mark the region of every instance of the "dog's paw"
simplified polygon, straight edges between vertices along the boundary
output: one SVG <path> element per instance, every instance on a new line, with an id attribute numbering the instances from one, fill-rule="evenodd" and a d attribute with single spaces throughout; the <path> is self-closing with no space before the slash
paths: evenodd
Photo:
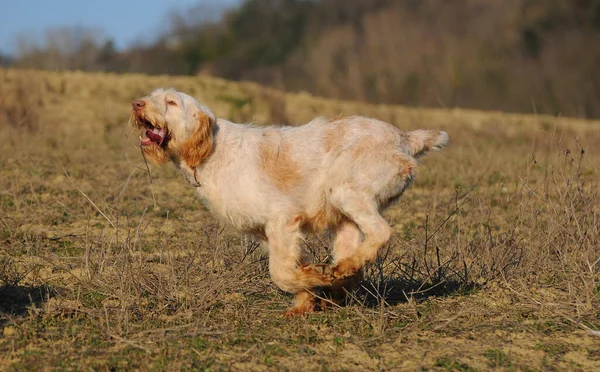
<path id="1" fill-rule="evenodd" d="M 291 307 L 285 311 L 284 316 L 285 317 L 289 319 L 299 317 L 303 317 L 310 313 L 314 312 L 314 307 L 309 309 L 295 307 Z"/>
<path id="2" fill-rule="evenodd" d="M 286 310 L 284 316 L 288 318 L 299 317 L 305 316 L 308 313 L 315 312 L 315 298 L 313 294 L 307 291 L 301 291 L 296 294 L 294 301 L 293 306 Z"/>
<path id="3" fill-rule="evenodd" d="M 320 286 L 329 286 L 333 282 L 334 278 L 331 267 L 326 264 L 305 264 L 300 267 L 300 270 L 305 280 L 315 287 Z"/>
<path id="4" fill-rule="evenodd" d="M 362 267 L 357 259 L 352 257 L 347 258 L 343 259 L 334 266 L 331 270 L 334 279 L 338 281 L 353 277 L 359 274 L 362 268 Z"/>

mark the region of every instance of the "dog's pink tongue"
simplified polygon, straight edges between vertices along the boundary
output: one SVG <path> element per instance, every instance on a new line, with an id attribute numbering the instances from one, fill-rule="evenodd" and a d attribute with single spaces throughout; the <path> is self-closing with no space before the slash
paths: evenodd
<path id="1" fill-rule="evenodd" d="M 159 145 L 162 144 L 163 138 L 159 133 L 156 133 L 151 130 L 147 130 L 146 132 L 146 136 L 153 142 Z"/>

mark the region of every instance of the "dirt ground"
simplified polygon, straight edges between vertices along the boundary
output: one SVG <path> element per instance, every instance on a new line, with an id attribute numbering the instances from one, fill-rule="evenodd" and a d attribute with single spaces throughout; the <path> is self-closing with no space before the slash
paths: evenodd
<path id="1" fill-rule="evenodd" d="M 0 70 L 0 370 L 425 370 L 440 371 L 511 370 L 600 371 L 600 181 L 600 122 L 572 119 L 461 110 L 428 110 L 327 100 L 301 93 L 286 94 L 251 84 L 237 84 L 211 78 L 37 72 Z M 264 249 L 252 240 L 213 218 L 172 166 L 147 167 L 137 146 L 137 136 L 127 124 L 131 100 L 159 87 L 174 87 L 189 93 L 222 117 L 241 122 L 302 124 L 316 116 L 361 114 L 387 120 L 402 129 L 439 128 L 450 133 L 451 146 L 422 160 L 414 186 L 385 215 L 396 233 L 375 264 L 368 269 L 359 289 L 348 296 L 348 305 L 290 320 L 282 316 L 292 298 L 270 282 Z M 326 235 L 307 239 L 304 246 L 320 263 L 329 260 L 330 236 Z"/>

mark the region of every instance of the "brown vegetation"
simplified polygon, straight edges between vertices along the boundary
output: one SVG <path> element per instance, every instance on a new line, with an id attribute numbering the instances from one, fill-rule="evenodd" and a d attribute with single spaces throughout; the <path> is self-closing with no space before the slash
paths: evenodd
<path id="1" fill-rule="evenodd" d="M 597 370 L 600 366 L 599 332 L 600 282 L 600 184 L 599 121 L 454 110 L 430 110 L 319 99 L 305 94 L 285 94 L 249 83 L 235 84 L 218 79 L 0 70 L 0 295 L 0 370 L 57 369 L 286 369 L 404 370 L 543 369 Z M 348 305 L 299 319 L 285 320 L 281 315 L 291 299 L 270 282 L 265 256 L 256 243 L 213 220 L 175 169 L 165 167 L 146 169 L 135 135 L 127 125 L 131 100 L 164 85 L 188 92 L 219 115 L 240 121 L 251 119 L 262 125 L 285 116 L 291 123 L 303 123 L 319 115 L 328 116 L 361 114 L 386 120 L 405 130 L 434 126 L 448 132 L 453 140 L 450 147 L 424 161 L 413 187 L 385 215 L 395 234 L 376 263 L 367 270 L 359 290 L 351 294 Z M 328 261 L 329 236 L 305 242 L 318 263 Z"/>

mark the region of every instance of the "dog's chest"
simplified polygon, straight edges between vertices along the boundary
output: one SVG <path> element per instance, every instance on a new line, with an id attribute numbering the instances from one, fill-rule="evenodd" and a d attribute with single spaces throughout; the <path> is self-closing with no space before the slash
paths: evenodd
<path id="1" fill-rule="evenodd" d="M 268 213 L 269 200 L 269 193 L 265 191 L 265 186 L 256 173 L 244 168 L 237 167 L 230 163 L 226 166 L 222 164 L 209 161 L 201 167 L 194 170 L 184 163 L 180 164 L 179 168 L 185 180 L 196 188 L 197 193 L 211 213 L 242 230 L 254 229 L 259 225 L 264 225 L 265 217 Z"/>
<path id="2" fill-rule="evenodd" d="M 197 193 L 211 213 L 238 228 L 244 230 L 251 229 L 261 222 L 260 213 L 256 213 L 259 208 L 253 207 L 257 198 L 252 197 L 253 193 L 253 188 L 250 184 L 243 188 L 239 181 L 230 178 L 225 180 L 220 177 L 208 177 L 202 172 L 197 172 L 195 176 L 191 169 L 190 172 L 182 172 L 185 179 L 196 188 Z"/>
<path id="3" fill-rule="evenodd" d="M 245 230 L 252 228 L 261 223 L 260 213 L 252 213 L 255 209 L 247 207 L 251 204 L 249 199 L 244 196 L 244 192 L 234 192 L 230 189 L 230 185 L 216 185 L 209 182 L 204 182 L 201 187 L 196 188 L 198 194 L 210 211 L 215 215 L 231 224 L 239 229 Z"/>

